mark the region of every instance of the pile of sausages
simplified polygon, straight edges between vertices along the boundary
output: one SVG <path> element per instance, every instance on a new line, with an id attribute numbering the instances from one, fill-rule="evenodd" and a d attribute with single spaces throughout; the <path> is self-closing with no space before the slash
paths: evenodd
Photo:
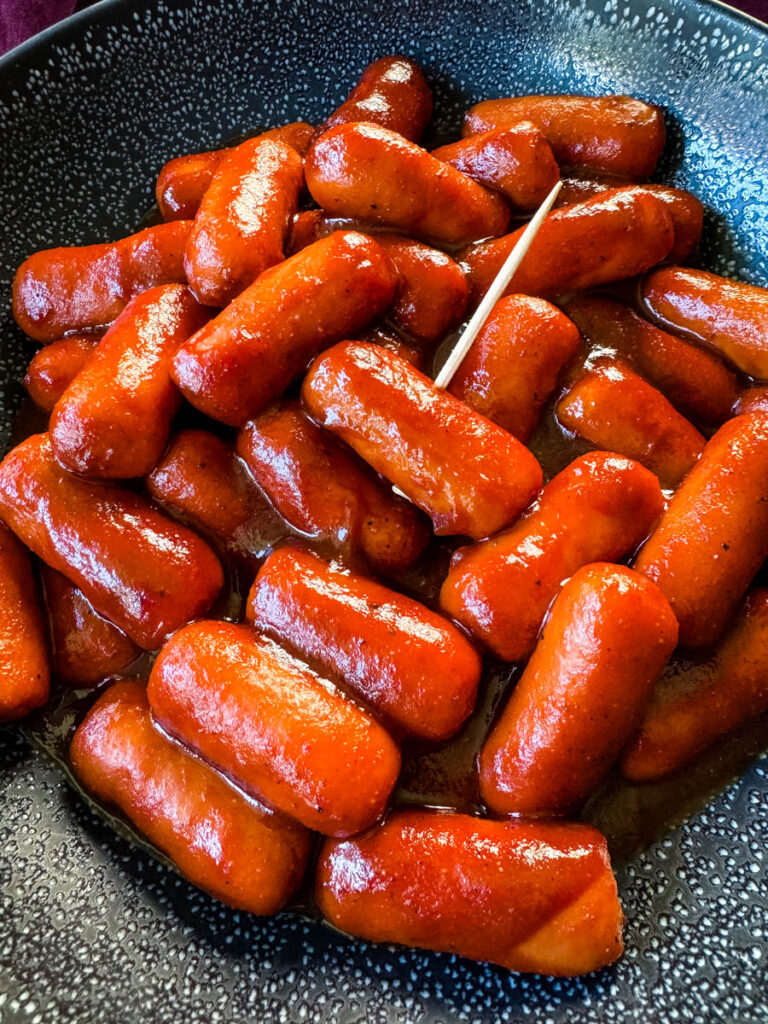
<path id="1" fill-rule="evenodd" d="M 482 101 L 466 113 L 462 139 L 429 152 L 419 145 L 433 112 L 430 90 L 417 64 L 389 56 L 370 65 L 345 103 L 318 128 L 302 122 L 273 129 L 234 147 L 170 160 L 156 182 L 161 222 L 115 243 L 39 251 L 21 264 L 13 288 L 14 318 L 39 348 L 24 380 L 32 399 L 51 416 L 47 431 L 24 439 L 0 463 L 0 720 L 17 719 L 48 702 L 51 686 L 99 687 L 71 742 L 72 769 L 94 798 L 117 809 L 197 885 L 235 908 L 275 914 L 313 872 L 316 903 L 327 921 L 354 936 L 457 953 L 517 970 L 572 975 L 610 964 L 622 951 L 622 915 L 604 838 L 573 817 L 615 766 L 630 780 L 655 780 L 683 768 L 718 738 L 768 708 L 768 590 L 750 587 L 768 553 L 768 389 L 768 291 L 689 267 L 702 231 L 702 204 L 681 189 L 646 183 L 664 148 L 661 110 L 631 97 L 536 96 Z M 444 744 L 459 733 L 476 706 L 484 658 L 520 665 L 476 766 L 483 808 L 476 814 L 394 804 L 403 740 Z M 437 348 L 477 306 L 534 210 L 562 175 L 563 194 L 446 391 L 426 374 Z M 546 420 L 582 452 L 548 481 L 533 449 Z M 455 549 L 432 606 L 415 598 L 409 584 L 438 542 Z M 243 617 L 226 601 L 233 579 L 248 594 Z M 143 652 L 157 652 L 147 681 L 130 668 Z M 39 564 L 48 619 L 37 597 Z"/>

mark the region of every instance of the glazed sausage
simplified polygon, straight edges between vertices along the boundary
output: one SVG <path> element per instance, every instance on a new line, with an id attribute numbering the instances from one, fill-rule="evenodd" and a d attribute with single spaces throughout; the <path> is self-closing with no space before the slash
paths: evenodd
<path id="1" fill-rule="evenodd" d="M 646 190 L 626 188 L 606 192 L 582 203 L 556 210 L 545 219 L 522 264 L 512 279 L 506 294 L 519 293 L 544 296 L 599 286 L 642 273 L 667 256 L 674 242 L 674 226 L 665 202 Z M 462 254 L 461 260 L 469 276 L 472 299 L 476 304 L 488 289 L 525 229 L 521 227 L 511 234 L 471 247 Z"/>
<path id="2" fill-rule="evenodd" d="M 256 914 L 272 914 L 280 910 L 301 882 L 310 852 L 310 835 L 300 826 L 262 809 L 240 794 L 207 765 L 161 735 L 152 725 L 144 684 L 137 679 L 115 683 L 93 705 L 75 733 L 70 748 L 71 764 L 78 779 L 95 798 L 116 808 L 176 865 L 186 879 L 228 905 Z"/>
<path id="3" fill-rule="evenodd" d="M 334 927 L 361 938 L 459 954 L 474 960 L 493 962 L 514 971 L 570 976 L 593 971 L 615 960 L 622 953 L 622 916 L 605 841 L 593 827 L 581 824 L 488 821 L 456 813 L 409 809 L 395 812 L 383 824 L 363 836 L 343 841 L 326 841 L 321 850 L 316 879 L 316 898 L 322 914 Z"/>
<path id="4" fill-rule="evenodd" d="M 768 387 L 762 386 L 756 386 L 745 390 L 738 398 L 734 405 L 733 411 L 734 415 L 740 415 L 745 413 L 758 411 L 763 412 L 768 412 Z"/>
<path id="5" fill-rule="evenodd" d="M 640 374 L 654 385 L 685 415 L 698 422 L 720 425 L 728 416 L 739 392 L 738 378 L 715 354 L 674 336 L 638 316 L 628 305 L 597 296 L 578 294 L 564 304 L 563 309 L 576 325 L 587 343 L 604 351 L 612 350 L 628 360 Z"/>
<path id="6" fill-rule="evenodd" d="M 21 718 L 47 702 L 50 689 L 50 666 L 43 619 L 41 613 L 37 587 L 29 554 L 13 534 L 0 522 L 0 723 Z"/>
<path id="7" fill-rule="evenodd" d="M 514 209 L 525 211 L 538 208 L 560 177 L 559 169 L 548 143 L 542 132 L 530 122 L 522 122 L 511 126 L 481 133 L 431 151 L 433 156 L 473 178 L 481 184 L 504 195 Z"/>
<path id="8" fill-rule="evenodd" d="M 327 835 L 349 835 L 369 827 L 382 815 L 400 770 L 400 752 L 390 737 L 365 711 L 333 689 L 328 682 L 269 640 L 244 625 L 201 620 L 183 628 L 162 649 L 151 671 L 148 694 L 154 720 L 171 735 L 183 741 L 250 793 L 312 829 Z"/>
<path id="9" fill-rule="evenodd" d="M 321 232 L 325 221 L 323 212 L 317 208 L 298 212 L 292 217 L 285 245 L 285 253 L 286 257 L 294 255 L 323 236 Z"/>
<path id="10" fill-rule="evenodd" d="M 522 295 L 509 295 L 497 302 L 449 385 L 450 392 L 522 441 L 527 441 L 537 424 L 542 408 L 555 389 L 560 373 L 579 347 L 580 337 L 575 325 L 555 307 L 544 300 Z"/>
<path id="11" fill-rule="evenodd" d="M 480 657 L 459 630 L 420 603 L 361 576 L 342 571 L 310 553 L 288 545 L 271 554 L 262 567 L 249 594 L 246 618 L 250 623 L 285 644 L 328 676 L 342 681 L 401 731 L 433 741 L 447 740 L 456 733 L 473 709 L 481 671 Z"/>
<path id="12" fill-rule="evenodd" d="M 57 679 L 74 686 L 92 686 L 124 669 L 139 657 L 141 650 L 124 632 L 98 614 L 82 592 L 63 575 L 43 564 L 41 571 L 50 626 L 53 673 Z"/>
<path id="13" fill-rule="evenodd" d="M 317 130 L 318 136 L 336 125 L 362 121 L 378 124 L 414 142 L 419 141 L 431 117 L 433 108 L 431 91 L 418 64 L 409 58 L 397 55 L 381 58 L 366 67 L 357 84 L 346 100 Z"/>
<path id="14" fill-rule="evenodd" d="M 504 710 L 481 750 L 479 761 L 480 790 L 484 802 L 498 814 L 561 814 L 577 808 L 605 777 L 631 735 L 637 730 L 653 687 L 676 644 L 678 627 L 673 611 L 657 586 L 631 569 L 606 563 L 593 563 L 581 568 L 564 585 L 554 602 L 537 645 Z"/>
<path id="15" fill-rule="evenodd" d="M 768 552 L 768 415 L 756 412 L 734 418 L 723 425 L 705 447 L 701 457 L 673 497 L 666 512 L 637 557 L 634 567 L 656 582 L 669 601 L 680 623 L 680 642 L 684 647 L 703 648 L 716 642 Z"/>
<path id="16" fill-rule="evenodd" d="M 630 186 L 634 183 L 622 175 L 618 175 L 586 167 L 569 167 L 562 169 L 561 178 L 562 186 L 554 204 L 554 209 L 582 202 L 607 191 L 622 187 Z"/>
<path id="17" fill-rule="evenodd" d="M 185 252 L 184 266 L 189 283 L 198 299 L 206 305 L 223 307 L 253 282 L 263 271 L 284 259 L 284 244 L 303 184 L 303 161 L 294 148 L 271 139 L 257 138 L 245 142 L 227 153 L 218 168 L 198 210 Z"/>
<path id="18" fill-rule="evenodd" d="M 750 592 L 732 627 L 707 660 L 698 663 L 670 664 L 658 684 L 639 730 L 624 752 L 620 764 L 622 775 L 633 781 L 653 781 L 681 769 L 712 744 L 736 728 L 768 711 L 768 589 L 755 589 Z"/>
<path id="19" fill-rule="evenodd" d="M 79 335 L 63 338 L 39 350 L 29 363 L 23 382 L 24 386 L 33 402 L 46 412 L 51 412 L 56 403 L 72 381 L 89 361 L 98 343 L 98 336 L 90 335 Z"/>
<path id="20" fill-rule="evenodd" d="M 353 564 L 369 564 L 378 572 L 397 574 L 412 566 L 424 552 L 430 537 L 428 521 L 409 503 L 393 493 L 355 454 L 310 420 L 295 402 L 284 402 L 266 411 L 248 423 L 238 436 L 237 449 L 257 483 L 286 522 L 302 534 L 328 542 Z"/>
<path id="21" fill-rule="evenodd" d="M 229 152 L 229 147 L 215 150 L 173 158 L 165 164 L 158 177 L 155 191 L 156 201 L 164 220 L 193 219 L 198 211 L 200 204 L 220 165 Z M 258 139 L 270 139 L 289 145 L 303 157 L 306 153 L 315 129 L 305 122 L 297 122 L 259 134 Z"/>
<path id="22" fill-rule="evenodd" d="M 653 173 L 666 141 L 666 132 L 661 109 L 628 96 L 532 95 L 508 99 L 487 100 L 472 107 L 465 116 L 463 134 L 467 136 L 516 124 L 524 120 L 533 122 L 544 134 L 551 146 L 556 160 L 562 165 L 586 166 L 638 179 L 647 178 Z"/>
<path id="23" fill-rule="evenodd" d="M 622 360 L 598 357 L 570 387 L 557 403 L 555 410 L 557 421 L 570 433 L 582 438 L 600 449 L 616 452 L 635 459 L 658 476 L 663 487 L 675 488 L 700 456 L 705 440 L 698 430 L 676 410 L 659 391 L 637 374 Z"/>
<path id="24" fill-rule="evenodd" d="M 461 246 L 478 239 L 502 235 L 509 225 L 509 212 L 502 197 L 485 189 L 473 180 L 396 133 L 372 123 L 340 124 L 327 131 L 314 142 L 307 155 L 305 165 L 306 182 L 313 199 L 332 217 L 352 218 L 378 225 L 440 245 Z"/>
<path id="25" fill-rule="evenodd" d="M 342 342 L 316 360 L 303 383 L 302 396 L 313 418 L 336 434 L 431 517 L 436 534 L 465 534 L 476 539 L 493 533 L 513 522 L 542 486 L 542 471 L 534 456 L 515 438 L 449 394 L 393 352 L 358 342 Z"/>
<path id="26" fill-rule="evenodd" d="M 514 528 L 479 544 L 457 551 L 439 597 L 442 611 L 457 620 L 503 661 L 524 661 L 532 651 L 545 614 L 562 583 L 582 565 L 595 561 L 619 561 L 645 538 L 665 507 L 658 479 L 636 461 L 601 451 L 579 457 L 546 485 L 536 506 Z"/>
<path id="27" fill-rule="evenodd" d="M 339 232 L 322 239 L 270 270 L 245 290 L 230 305 L 181 347 L 174 358 L 173 378 L 192 405 L 213 418 L 233 426 L 240 426 L 275 400 L 304 368 L 317 352 L 345 336 L 353 334 L 379 316 L 393 301 L 397 280 L 390 262 L 374 239 L 355 232 Z"/>
<path id="28" fill-rule="evenodd" d="M 697 339 L 719 352 L 745 373 L 758 378 L 768 378 L 768 289 L 731 280 L 705 271 L 680 267 L 665 267 L 651 273 L 643 283 L 642 296 L 646 309 L 661 326 Z"/>
<path id="29" fill-rule="evenodd" d="M 132 300 L 98 345 L 88 363 L 72 382 L 57 403 L 50 420 L 51 443 L 57 460 L 71 472 L 98 479 L 130 479 L 148 474 L 157 463 L 167 443 L 172 421 L 180 405 L 180 396 L 169 376 L 172 359 L 180 345 L 207 321 L 209 315 L 185 285 L 166 285 L 147 290 Z"/>
<path id="30" fill-rule="evenodd" d="M 79 479 L 64 471 L 55 460 L 48 434 L 33 435 L 12 450 L 0 464 L 0 516 L 36 555 L 79 587 L 97 612 L 119 627 L 141 647 L 154 650 L 169 633 L 208 610 L 224 583 L 220 564 L 211 550 L 196 534 L 166 518 L 146 499 L 130 491 Z"/>
<path id="31" fill-rule="evenodd" d="M 175 434 L 163 456 L 146 480 L 147 490 L 151 497 L 174 515 L 209 536 L 239 565 L 252 572 L 265 557 L 272 546 L 290 535 L 289 529 L 265 499 L 236 455 L 232 444 L 205 430 L 188 429 Z"/>
<path id="32" fill-rule="evenodd" d="M 357 340 L 365 343 L 377 345 L 394 352 L 423 372 L 427 372 L 427 367 L 430 361 L 426 352 L 413 341 L 402 336 L 397 331 L 382 324 L 377 324 L 357 334 Z"/>
<path id="33" fill-rule="evenodd" d="M 117 318 L 131 299 L 148 288 L 164 284 L 186 282 L 182 256 L 193 224 L 187 220 L 151 227 L 116 242 L 84 246 L 54 248 L 37 252 L 22 263 L 13 281 L 13 315 L 23 331 L 36 341 L 47 343 L 58 339 L 70 332 L 109 325 Z"/>

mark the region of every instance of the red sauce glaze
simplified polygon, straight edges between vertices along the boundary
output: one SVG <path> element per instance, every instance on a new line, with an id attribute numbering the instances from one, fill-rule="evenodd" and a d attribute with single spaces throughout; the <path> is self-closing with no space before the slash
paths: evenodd
<path id="1" fill-rule="evenodd" d="M 78 335 L 64 338 L 54 342 L 39 350 L 29 363 L 23 384 L 33 402 L 46 412 L 51 412 L 58 400 L 77 375 L 89 361 L 98 343 L 98 337 L 93 335 Z"/>

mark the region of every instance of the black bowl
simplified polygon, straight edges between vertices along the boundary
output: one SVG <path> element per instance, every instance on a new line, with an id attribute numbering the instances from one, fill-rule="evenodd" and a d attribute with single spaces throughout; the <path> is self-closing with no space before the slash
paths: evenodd
<path id="1" fill-rule="evenodd" d="M 628 92 L 665 106 L 671 142 L 658 176 L 690 189 L 708 206 L 702 260 L 706 267 L 768 285 L 768 30 L 719 4 L 687 0 L 534 0 L 441 0 L 377 5 L 349 0 L 104 0 L 0 60 L 0 293 L 2 425 L 6 442 L 20 399 L 19 379 L 32 350 L 10 321 L 8 288 L 16 265 L 35 248 L 113 238 L 128 232 L 150 205 L 156 171 L 169 156 L 208 147 L 241 132 L 301 117 L 318 121 L 344 95 L 367 61 L 392 51 L 410 53 L 423 63 L 436 92 L 439 132 L 457 129 L 462 109 L 479 98 L 526 92 Z M 0 733 L 0 1021 L 90 1022 L 395 1021 L 688 1022 L 718 1020 L 744 1023 L 768 1020 L 765 937 L 768 920 L 768 783 L 764 759 L 702 808 L 700 794 L 726 786 L 728 768 L 710 764 L 695 793 L 683 793 L 672 813 L 692 817 L 619 868 L 619 883 L 627 918 L 627 953 L 618 965 L 577 981 L 525 978 L 451 957 L 351 943 L 317 924 L 284 914 L 264 923 L 218 906 L 103 823 L 72 793 L 59 770 L 34 753 L 17 730 Z M 630 829 L 644 836 L 648 803 L 639 802 Z M 736 760 L 760 746 L 754 737 L 739 743 Z"/>

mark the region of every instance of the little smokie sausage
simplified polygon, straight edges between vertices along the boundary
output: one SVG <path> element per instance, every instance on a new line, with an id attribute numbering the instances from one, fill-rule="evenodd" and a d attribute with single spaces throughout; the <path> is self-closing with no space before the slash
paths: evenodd
<path id="1" fill-rule="evenodd" d="M 51 412 L 56 403 L 72 381 L 89 361 L 98 343 L 98 336 L 90 335 L 79 335 L 61 339 L 39 350 L 29 363 L 23 382 L 24 386 L 33 402 L 46 412 Z"/>
<path id="2" fill-rule="evenodd" d="M 396 55 L 381 58 L 366 67 L 357 84 L 343 104 L 333 112 L 317 130 L 318 135 L 337 125 L 353 122 L 368 122 L 377 124 L 398 133 L 414 142 L 419 141 L 431 117 L 433 108 L 431 91 L 418 64 L 407 57 Z"/>
<path id="3" fill-rule="evenodd" d="M 224 583 L 220 564 L 206 543 L 192 531 L 171 521 L 145 498 L 130 491 L 77 478 L 62 469 L 54 458 L 48 434 L 33 435 L 12 450 L 0 464 L 0 516 L 36 555 L 79 587 L 97 612 L 126 632 L 142 648 L 154 650 L 169 633 L 208 610 Z"/>
<path id="4" fill-rule="evenodd" d="M 156 202 L 165 221 L 194 218 L 219 166 L 231 150 L 224 148 L 174 158 L 165 164 L 158 177 L 155 190 Z M 304 157 L 315 129 L 306 122 L 296 122 L 259 134 L 258 139 L 271 139 L 289 145 Z"/>
<path id="5" fill-rule="evenodd" d="M 331 128 L 315 141 L 307 154 L 305 169 L 307 185 L 314 200 L 332 217 L 354 218 L 441 245 L 460 246 L 478 239 L 499 236 L 509 227 L 509 211 L 502 197 L 485 189 L 473 180 L 396 133 L 373 124 L 353 123 Z"/>
<path id="6" fill-rule="evenodd" d="M 271 554 L 260 570 L 248 597 L 247 620 L 335 679 L 339 679 L 402 731 L 434 741 L 446 740 L 456 733 L 473 709 L 480 676 L 480 657 L 462 633 L 446 620 L 414 600 L 363 577 L 339 570 L 312 554 L 288 545 Z"/>
<path id="7" fill-rule="evenodd" d="M 674 225 L 665 203 L 647 190 L 626 188 L 603 193 L 591 199 L 550 213 L 544 221 L 521 266 L 513 276 L 505 294 L 520 293 L 545 296 L 603 285 L 642 273 L 667 256 L 674 242 Z M 486 292 L 526 228 L 522 227 L 511 234 L 469 248 L 460 257 L 469 276 L 472 299 L 476 304 Z"/>
<path id="8" fill-rule="evenodd" d="M 487 805 L 498 814 L 560 814 L 574 809 L 585 800 L 606 775 L 642 719 L 652 689 L 677 642 L 677 620 L 660 590 L 646 578 L 628 568 L 604 563 L 594 563 L 579 569 L 563 587 L 553 604 L 540 639 L 503 712 L 481 750 L 479 761 L 480 792 Z"/>
<path id="9" fill-rule="evenodd" d="M 173 378 L 191 404 L 209 416 L 233 426 L 241 426 L 281 395 L 319 350 L 365 327 L 390 305 L 395 294 L 397 279 L 388 257 L 374 240 L 357 232 L 338 232 L 318 241 L 263 274 L 219 314 L 180 348 L 174 360 Z"/>
<path id="10" fill-rule="evenodd" d="M 457 399 L 390 350 L 357 342 L 342 342 L 315 361 L 302 387 L 303 399 L 313 417 L 348 443 L 355 451 L 431 517 L 437 534 L 466 534 L 476 539 L 493 533 L 514 521 L 542 486 L 542 471 L 534 456 L 511 435 Z"/>
<path id="11" fill-rule="evenodd" d="M 71 383 L 54 408 L 50 424 L 50 437 L 55 456 L 66 469 L 84 476 L 100 479 L 129 479 L 145 475 L 152 470 L 166 446 L 172 422 L 181 402 L 180 396 L 169 375 L 172 359 L 181 344 L 208 320 L 209 312 L 199 304 L 185 285 L 167 285 L 148 290 L 132 300 L 101 341 L 87 364 Z"/>
<path id="12" fill-rule="evenodd" d="M 46 703 L 50 689 L 50 669 L 44 622 L 40 607 L 38 590 L 29 553 L 13 534 L 0 522 L 0 723 L 18 719 Z"/>
<path id="13" fill-rule="evenodd" d="M 486 100 L 473 106 L 465 115 L 463 135 L 470 135 L 527 121 L 533 122 L 543 132 L 551 146 L 555 157 L 561 165 L 587 166 L 639 179 L 650 177 L 665 145 L 666 133 L 661 109 L 628 96 L 531 95 L 507 99 Z"/>
<path id="14" fill-rule="evenodd" d="M 562 583 L 581 566 L 592 561 L 617 561 L 633 550 L 646 537 L 665 507 L 657 477 L 635 461 L 608 453 L 600 452 L 581 456 L 548 483 L 535 507 L 515 527 L 481 543 L 456 552 L 440 595 L 440 607 L 486 645 L 496 656 L 510 662 L 523 661 L 532 651 L 546 612 Z"/>
<path id="15" fill-rule="evenodd" d="M 371 826 L 383 813 L 399 773 L 400 757 L 396 744 L 376 721 L 301 662 L 246 625 L 201 620 L 178 631 L 160 652 L 151 673 L 148 694 L 154 720 L 170 734 L 190 746 L 250 793 L 312 829 L 327 835 L 347 836 Z"/>
<path id="16" fill-rule="evenodd" d="M 579 333 L 573 323 L 555 307 L 544 300 L 522 295 L 509 295 L 497 302 L 449 385 L 450 392 L 522 441 L 527 441 L 537 424 L 542 407 L 555 389 L 559 374 L 578 349 L 580 340 Z"/>
<path id="17" fill-rule="evenodd" d="M 423 515 L 378 478 L 363 461 L 331 434 L 314 424 L 296 402 L 284 402 L 267 410 L 247 424 L 238 436 L 237 449 L 256 482 L 285 521 L 299 533 L 328 542 L 340 551 L 346 561 L 371 565 L 378 572 L 397 574 L 412 566 L 424 552 L 430 539 L 429 523 Z"/>
<path id="18" fill-rule="evenodd" d="M 382 324 L 377 324 L 357 334 L 357 340 L 367 343 L 377 345 L 390 350 L 401 356 L 418 369 L 426 372 L 430 361 L 428 353 L 415 342 L 405 337 L 386 325 Z"/>
<path id="19" fill-rule="evenodd" d="M 185 878 L 225 904 L 256 914 L 273 914 L 280 910 L 301 882 L 311 847 L 310 835 L 298 825 L 262 809 L 236 791 L 210 767 L 163 736 L 153 727 L 144 684 L 139 679 L 117 682 L 98 698 L 75 733 L 69 750 L 75 776 L 96 799 L 116 808 L 174 863 Z"/>
<path id="20" fill-rule="evenodd" d="M 738 398 L 734 405 L 733 411 L 734 415 L 740 415 L 744 413 L 759 411 L 768 412 L 768 387 L 762 386 L 756 386 L 745 390 Z"/>
<path id="21" fill-rule="evenodd" d="M 728 418 L 739 391 L 739 379 L 715 354 L 674 336 L 638 316 L 628 305 L 595 295 L 573 296 L 562 308 L 576 325 L 587 343 L 604 351 L 612 350 L 629 361 L 639 373 L 654 385 L 685 415 L 699 422 L 718 425 Z"/>
<path id="22" fill-rule="evenodd" d="M 61 247 L 37 252 L 22 263 L 13 281 L 13 314 L 21 329 L 36 341 L 47 343 L 61 338 L 63 334 L 112 324 L 134 296 L 149 288 L 164 284 L 186 282 L 182 257 L 193 222 L 185 220 L 151 227 L 116 242 L 75 247 Z"/>
<path id="23" fill-rule="evenodd" d="M 291 534 L 289 529 L 263 496 L 234 450 L 232 444 L 207 431 L 191 429 L 181 431 L 173 437 L 165 453 L 146 480 L 147 490 L 151 497 L 173 514 L 213 538 L 237 564 L 251 571 L 261 562 L 273 545 Z"/>
<path id="24" fill-rule="evenodd" d="M 329 232 L 325 232 L 321 235 L 325 220 L 323 212 L 319 208 L 297 212 L 292 218 L 285 244 L 285 257 L 294 255 Z"/>
<path id="25" fill-rule="evenodd" d="M 53 670 L 55 677 L 73 686 L 91 686 L 124 669 L 139 657 L 141 650 L 124 632 L 96 612 L 83 593 L 63 575 L 43 564 L 41 572 L 50 625 Z"/>
<path id="26" fill-rule="evenodd" d="M 303 184 L 303 160 L 289 145 L 269 139 L 257 138 L 245 142 L 228 153 L 219 166 L 198 210 L 185 252 L 185 269 L 190 286 L 199 300 L 207 305 L 223 307 L 248 286 L 264 271 L 284 259 L 284 244 Z"/>
<path id="27" fill-rule="evenodd" d="M 539 129 L 528 121 L 478 134 L 433 150 L 431 155 L 473 178 L 486 187 L 502 193 L 514 208 L 523 211 L 538 208 L 560 177 L 559 169 L 547 140 Z"/>
<path id="28" fill-rule="evenodd" d="M 642 286 L 642 296 L 647 311 L 662 326 L 701 341 L 722 354 L 741 370 L 751 376 L 763 379 L 768 378 L 768 289 L 728 279 L 705 271 L 680 267 L 664 267 L 648 275 Z"/>
<path id="29" fill-rule="evenodd" d="M 555 410 L 557 420 L 568 432 L 582 438 L 600 449 L 619 453 L 635 459 L 658 476 L 663 487 L 675 488 L 701 454 L 705 440 L 698 430 L 677 411 L 659 391 L 637 374 L 622 360 L 601 358 L 594 361 L 557 402 Z"/>
<path id="30" fill-rule="evenodd" d="M 707 659 L 701 662 L 677 664 L 672 661 L 657 685 L 639 730 L 627 747 L 620 762 L 621 773 L 630 780 L 639 782 L 657 780 L 684 767 L 712 744 L 740 726 L 768 711 L 768 589 L 755 589 L 750 592 L 732 627 Z"/>
<path id="31" fill-rule="evenodd" d="M 757 412 L 736 417 L 723 425 L 706 445 L 701 457 L 674 495 L 666 512 L 637 557 L 634 567 L 656 582 L 669 601 L 680 623 L 680 642 L 683 647 L 703 648 L 716 642 L 768 552 L 768 414 Z"/>
<path id="32" fill-rule="evenodd" d="M 316 899 L 324 918 L 342 931 L 361 938 L 441 951 L 500 965 L 514 971 L 569 976 L 590 972 L 611 963 L 621 954 L 623 917 L 604 839 L 591 825 L 492 821 L 455 813 L 408 809 L 394 812 L 385 822 L 363 836 L 343 841 L 326 841 L 321 850 L 316 879 Z"/>
<path id="33" fill-rule="evenodd" d="M 634 184 L 624 176 L 584 167 L 567 167 L 562 170 L 561 179 L 562 185 L 553 207 L 558 208 L 587 200 L 601 193 Z"/>

